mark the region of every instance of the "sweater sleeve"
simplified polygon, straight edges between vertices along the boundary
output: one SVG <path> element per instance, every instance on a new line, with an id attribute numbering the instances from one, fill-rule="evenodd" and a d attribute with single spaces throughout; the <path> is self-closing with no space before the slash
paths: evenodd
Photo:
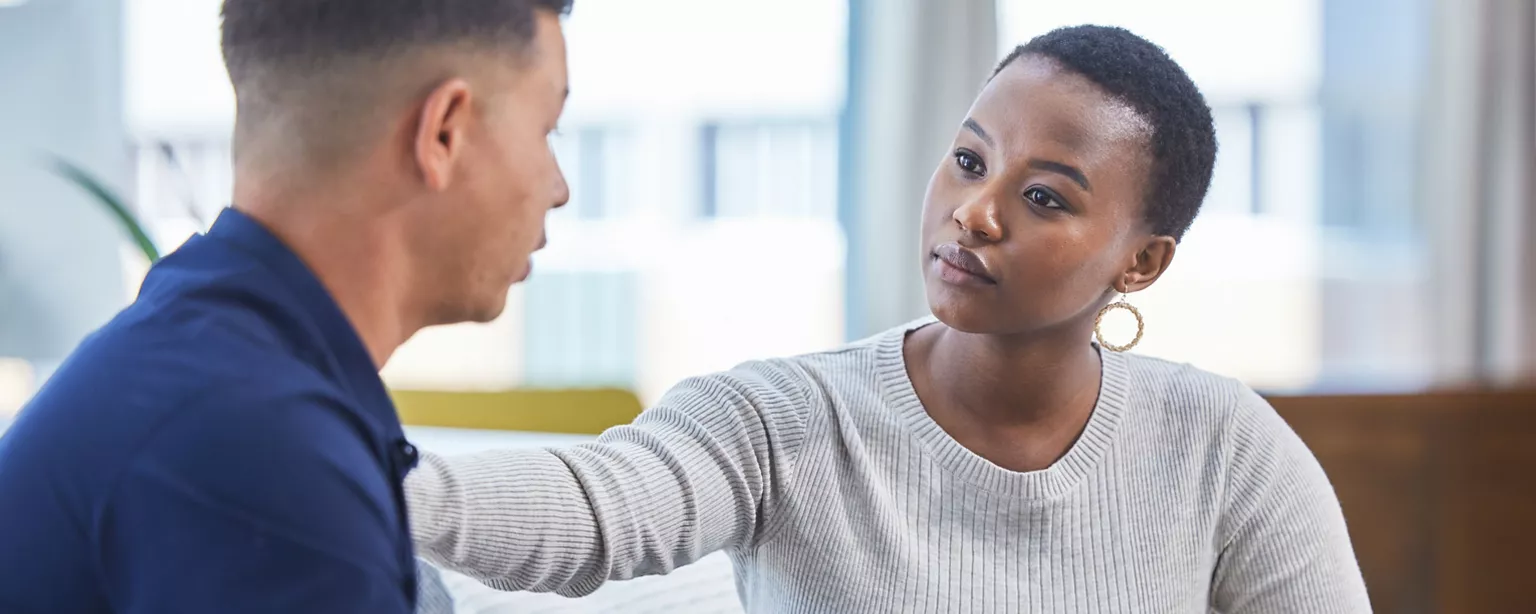
<path id="1" fill-rule="evenodd" d="M 1219 555 L 1212 591 L 1212 610 L 1224 614 L 1277 614 L 1295 612 L 1358 614 L 1372 611 L 1338 500 L 1328 479 L 1313 454 L 1267 402 L 1245 386 L 1240 389 L 1232 433 L 1233 448 L 1228 477 L 1228 500 L 1221 525 L 1225 543 Z"/>
<path id="2" fill-rule="evenodd" d="M 667 573 L 715 551 L 751 545 L 787 485 L 803 436 L 809 398 L 802 378 L 769 363 L 753 363 L 727 373 L 686 380 L 629 425 L 608 430 L 596 442 L 562 449 L 497 451 L 459 458 L 444 458 L 428 454 L 406 484 L 415 541 L 423 557 L 502 590 L 528 590 L 578 596 L 591 593 L 606 581 Z"/>

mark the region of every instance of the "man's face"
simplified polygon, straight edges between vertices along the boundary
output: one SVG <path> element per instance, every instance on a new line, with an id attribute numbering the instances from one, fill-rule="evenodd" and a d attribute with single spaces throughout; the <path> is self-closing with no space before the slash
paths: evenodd
<path id="1" fill-rule="evenodd" d="M 452 184 L 437 204 L 450 210 L 432 213 L 447 232 L 433 232 L 437 278 L 419 281 L 440 291 L 427 315 L 437 323 L 493 321 L 504 310 L 508 289 L 531 274 L 531 254 L 543 246 L 545 214 L 567 202 L 570 192 L 548 141 L 564 108 L 568 87 L 565 45 L 559 18 L 554 12 L 539 11 L 535 38 L 516 65 L 485 71 L 501 77 L 489 77 L 478 85 L 484 86 L 473 100 L 474 110 L 465 133 L 464 151 L 456 159 Z"/>

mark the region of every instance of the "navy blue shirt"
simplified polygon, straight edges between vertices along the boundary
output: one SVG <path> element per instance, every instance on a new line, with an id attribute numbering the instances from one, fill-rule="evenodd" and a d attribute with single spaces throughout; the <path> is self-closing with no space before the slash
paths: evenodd
<path id="1" fill-rule="evenodd" d="M 372 360 L 350 323 L 318 280 L 292 252 L 254 220 L 228 209 L 206 235 L 196 237 L 152 268 L 135 303 L 81 344 L 26 407 L 0 441 L 0 611 L 7 614 L 120 613 L 149 614 L 262 612 L 407 613 L 413 609 L 416 579 L 401 482 L 416 461 Z"/>

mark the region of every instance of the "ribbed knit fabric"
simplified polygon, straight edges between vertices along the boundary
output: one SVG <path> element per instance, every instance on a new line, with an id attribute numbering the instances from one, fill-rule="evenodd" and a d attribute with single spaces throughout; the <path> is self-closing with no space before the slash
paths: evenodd
<path id="1" fill-rule="evenodd" d="M 1051 468 L 1022 474 L 998 467 L 961 446 L 930 418 L 914 392 L 903 361 L 903 339 L 916 323 L 837 351 L 744 365 L 730 372 L 686 380 L 630 425 L 611 429 L 592 444 L 561 449 L 503 451 L 450 459 L 428 455 L 406 482 L 415 539 L 423 556 L 501 589 L 587 594 L 607 580 L 665 573 L 719 549 L 731 554 L 745 610 L 755 613 L 1179 612 L 1272 613 L 1368 612 L 1370 606 L 1334 492 L 1312 454 L 1264 400 L 1236 381 L 1156 359 L 1102 352 L 1102 382 L 1097 406 L 1078 442 Z"/>
<path id="2" fill-rule="evenodd" d="M 417 599 L 415 614 L 454 614 L 455 608 L 454 598 L 447 588 L 439 571 L 424 562 L 417 560 Z"/>

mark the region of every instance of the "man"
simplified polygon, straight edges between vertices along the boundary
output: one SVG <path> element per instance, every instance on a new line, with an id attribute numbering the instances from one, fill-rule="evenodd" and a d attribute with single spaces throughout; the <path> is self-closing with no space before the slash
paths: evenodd
<path id="1" fill-rule="evenodd" d="M 509 286 L 529 275 L 529 255 L 543 244 L 543 216 L 569 195 L 548 143 L 568 91 L 560 20 L 571 0 L 225 0 L 222 49 L 237 98 L 234 204 L 210 229 L 152 268 L 137 301 L 80 346 L 25 409 L 0 444 L 0 611 L 9 613 L 410 612 L 418 590 L 400 481 L 416 462 L 377 371 L 415 331 L 434 324 L 492 320 L 502 311 Z"/>

